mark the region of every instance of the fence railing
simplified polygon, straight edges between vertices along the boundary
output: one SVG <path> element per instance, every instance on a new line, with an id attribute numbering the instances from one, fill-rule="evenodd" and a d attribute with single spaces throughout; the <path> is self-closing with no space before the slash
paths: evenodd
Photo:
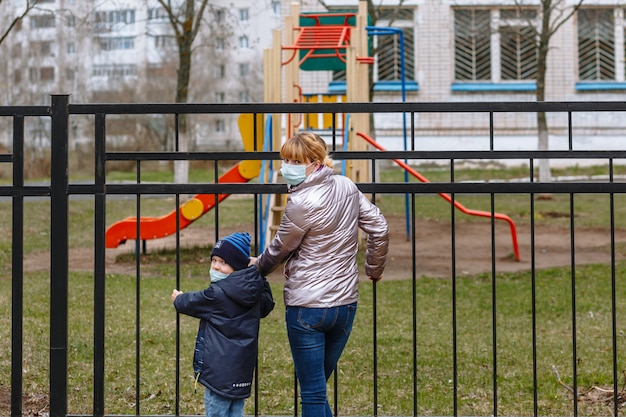
<path id="1" fill-rule="evenodd" d="M 398 160 L 413 164 L 428 160 L 442 163 L 450 171 L 449 180 L 434 182 L 403 181 L 387 182 L 376 180 L 356 185 L 367 194 L 407 196 L 408 243 L 413 247 L 411 269 L 406 271 L 406 278 L 417 286 L 420 278 L 420 253 L 414 248 L 421 237 L 415 227 L 417 212 L 415 200 L 419 196 L 445 194 L 453 201 L 463 195 L 482 195 L 490 197 L 491 212 L 495 213 L 495 196 L 525 195 L 529 197 L 526 235 L 530 241 L 528 278 L 533 282 L 531 294 L 520 294 L 532 312 L 527 338 L 531 340 L 531 409 L 528 414 L 541 414 L 538 360 L 538 343 L 535 284 L 537 248 L 534 241 L 537 214 L 533 198 L 545 194 L 562 194 L 570 197 L 569 206 L 571 249 L 570 257 L 572 313 L 564 337 L 567 341 L 574 400 L 565 415 L 578 415 L 578 364 L 582 361 L 577 352 L 577 326 L 581 313 L 576 306 L 575 195 L 606 195 L 608 200 L 598 199 L 598 204 L 605 204 L 608 221 L 611 291 L 606 300 L 610 325 L 602 347 L 610 352 L 605 371 L 609 376 L 611 393 L 605 405 L 608 414 L 617 416 L 622 405 L 618 387 L 622 361 L 618 354 L 622 332 L 619 318 L 621 289 L 617 269 L 619 262 L 621 226 L 616 226 L 616 197 L 626 192 L 626 183 L 616 180 L 615 167 L 626 159 L 626 148 L 619 137 L 612 146 L 575 148 L 577 135 L 597 136 L 606 126 L 586 127 L 581 134 L 574 120 L 577 114 L 593 115 L 603 113 L 618 115 L 626 113 L 626 102 L 520 103 L 356 103 L 234 104 L 71 104 L 68 95 L 54 95 L 49 106 L 0 106 L 0 119 L 12 119 L 12 151 L 0 155 L 0 164 L 12 164 L 12 184 L 0 186 L 0 197 L 9 198 L 12 204 L 11 243 L 10 379 L 12 416 L 23 415 L 24 359 L 23 333 L 25 304 L 24 231 L 28 218 L 25 212 L 25 199 L 34 198 L 48 199 L 50 203 L 49 228 L 50 247 L 49 376 L 49 412 L 54 417 L 72 414 L 68 406 L 68 337 L 69 331 L 68 315 L 70 230 L 72 225 L 69 198 L 88 196 L 94 200 L 93 291 L 93 415 L 105 416 L 107 379 L 105 372 L 107 315 L 106 283 L 107 273 L 105 239 L 109 223 L 106 216 L 108 199 L 117 196 L 174 195 L 178 204 L 180 197 L 196 194 L 239 194 L 256 196 L 287 193 L 285 184 L 260 182 L 240 183 L 219 183 L 157 184 L 141 182 L 141 165 L 147 161 L 208 160 L 214 162 L 256 160 L 270 161 L 280 159 L 276 151 L 239 152 L 111 151 L 107 149 L 107 119 L 121 115 L 172 115 L 178 123 L 180 115 L 253 114 L 262 115 L 363 113 L 404 117 L 408 119 L 407 149 L 346 151 L 341 146 L 343 134 L 337 127 L 327 138 L 334 160 L 366 160 L 376 179 L 382 162 Z M 478 150 L 459 147 L 444 150 L 420 149 L 419 116 L 450 113 L 484 115 L 485 146 Z M 506 114 L 536 113 L 565 114 L 568 120 L 566 146 L 559 149 L 542 150 L 498 144 L 500 139 L 521 140 L 493 122 Z M 51 168 L 49 184 L 31 185 L 25 179 L 25 144 L 30 136 L 25 122 L 31 118 L 49 119 Z M 455 282 L 462 273 L 456 269 L 455 214 L 452 208 L 449 217 L 452 228 L 449 248 L 451 297 L 440 302 L 449 304 L 450 318 L 451 392 L 449 414 L 458 415 L 460 398 L 458 329 L 457 324 L 463 312 L 457 304 Z M 72 181 L 70 173 L 70 141 L 72 121 L 74 117 L 90 117 L 93 121 L 93 181 Z M 486 255 L 491 264 L 487 272 L 494 278 L 490 311 L 493 321 L 486 367 L 493 371 L 487 381 L 492 395 L 482 399 L 493 404 L 491 414 L 497 415 L 503 394 L 499 389 L 503 375 L 498 373 L 498 317 L 495 276 L 500 272 L 495 246 L 495 223 L 491 222 L 492 253 Z M 528 175 L 523 181 L 460 181 L 455 179 L 455 166 L 462 161 L 526 161 Z M 563 181 L 537 182 L 534 177 L 539 159 L 555 161 L 598 161 L 606 166 L 606 177 Z M 406 348 L 411 359 L 413 416 L 430 414 L 418 400 L 424 381 L 417 350 L 420 306 L 413 305 L 412 341 Z M 364 378 L 372 381 L 371 414 L 377 415 L 380 390 L 377 371 L 379 360 L 377 328 L 380 321 L 376 309 L 384 289 L 374 286 L 372 308 L 372 373 Z M 107 163 L 130 160 L 135 165 L 138 179 L 133 183 L 116 183 L 107 179 Z M 350 398 L 341 398 L 335 386 L 333 403 L 338 414 L 338 404 L 350 403 Z M 138 353 L 137 363 L 136 398 L 141 384 Z M 297 390 L 294 384 L 294 415 L 298 414 Z M 255 214 L 254 221 L 258 241 L 260 219 Z M 142 410 L 137 399 L 135 413 L 141 416 Z M 172 414 L 180 413 L 177 398 Z M 264 395 L 255 390 L 255 402 Z M 429 136 L 429 143 L 439 140 L 437 136 Z M 137 219 L 143 215 L 137 202 Z M 143 326 L 138 322 L 136 332 L 140 334 Z M 221 226 L 216 215 L 216 231 Z M 256 406 L 255 413 L 265 414 Z M 136 240 L 136 254 L 141 250 Z M 137 277 L 142 272 L 137 264 Z"/>

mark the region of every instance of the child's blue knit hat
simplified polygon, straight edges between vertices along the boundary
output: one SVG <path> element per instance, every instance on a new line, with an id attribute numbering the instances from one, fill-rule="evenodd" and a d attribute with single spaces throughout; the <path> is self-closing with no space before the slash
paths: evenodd
<path id="1" fill-rule="evenodd" d="M 217 241 L 211 253 L 211 258 L 214 256 L 218 256 L 221 258 L 235 270 L 247 268 L 250 260 L 250 252 L 251 238 L 249 234 L 245 232 L 238 232 L 227 236 L 222 239 Z"/>

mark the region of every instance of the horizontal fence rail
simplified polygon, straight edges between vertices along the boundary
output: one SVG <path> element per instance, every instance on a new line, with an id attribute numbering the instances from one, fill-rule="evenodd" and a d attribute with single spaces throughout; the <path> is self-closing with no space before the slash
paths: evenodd
<path id="1" fill-rule="evenodd" d="M 85 415 L 111 415 L 110 395 L 128 397 L 129 415 L 186 414 L 180 398 L 188 371 L 181 371 L 181 321 L 176 316 L 173 345 L 174 374 L 155 375 L 146 370 L 144 348 L 152 337 L 167 337 L 166 324 L 155 332 L 151 318 L 141 314 L 148 293 L 140 259 L 143 241 L 134 239 L 134 305 L 126 311 L 135 317 L 134 339 L 126 342 L 135 348 L 132 385 L 127 392 L 110 393 L 115 353 L 108 331 L 117 324 L 109 320 L 111 301 L 107 294 L 107 229 L 115 219 L 107 217 L 107 205 L 116 198 L 128 197 L 138 220 L 144 216 L 144 197 L 173 197 L 176 215 L 174 283 L 178 289 L 182 278 L 180 207 L 188 196 L 196 194 L 249 196 L 256 213 L 268 195 L 288 194 L 286 185 L 279 182 L 218 183 L 214 181 L 187 183 L 150 183 L 142 180 L 142 168 L 150 162 L 209 161 L 215 165 L 214 176 L 234 161 L 280 161 L 278 150 L 267 150 L 255 132 L 255 151 L 177 151 L 110 149 L 110 133 L 117 116 L 166 115 L 174 117 L 177 141 L 180 117 L 194 115 L 252 115 L 325 114 L 393 114 L 411 121 L 406 137 L 407 149 L 349 151 L 343 148 L 343 132 L 337 127 L 326 138 L 334 161 L 365 161 L 374 179 L 356 182 L 359 189 L 373 199 L 397 196 L 406 197 L 406 244 L 410 246 L 411 260 L 405 279 L 411 282 L 410 309 L 397 318 L 379 315 L 392 297 L 408 296 L 390 293 L 384 280 L 367 289 L 359 307 L 370 326 L 368 345 L 359 346 L 367 363 L 340 363 L 330 390 L 334 415 L 352 415 L 354 398 L 340 368 L 364 366 L 357 382 L 369 386 L 369 411 L 358 414 L 384 415 L 391 398 L 406 402 L 403 415 L 466 415 L 470 412 L 492 415 L 577 415 L 589 412 L 618 416 L 625 400 L 621 395 L 623 360 L 623 312 L 621 277 L 625 226 L 618 222 L 626 183 L 615 174 L 616 166 L 626 161 L 626 147 L 575 149 L 576 115 L 606 113 L 623 117 L 626 102 L 464 103 L 133 104 L 72 104 L 66 95 L 53 95 L 50 106 L 0 106 L 0 121 L 8 122 L 12 133 L 10 151 L 0 154 L 0 165 L 10 167 L 12 181 L 0 185 L 0 205 L 5 197 L 11 203 L 10 320 L 3 320 L 3 334 L 12 334 L 0 363 L 7 376 L 0 383 L 11 388 L 11 417 L 23 415 L 25 389 L 33 390 L 26 351 L 24 330 L 27 322 L 29 272 L 24 269 L 26 229 L 30 221 L 26 205 L 33 200 L 49 203 L 49 267 L 48 390 L 50 416 Z M 479 300 L 467 300 L 463 292 L 469 287 L 462 270 L 456 241 L 462 221 L 454 206 L 442 204 L 449 233 L 449 272 L 445 294 L 424 296 L 419 288 L 428 284 L 420 269 L 419 205 L 444 192 L 453 201 L 479 196 L 486 199 L 492 219 L 483 219 L 489 230 L 492 252 L 483 254 L 490 267 L 472 282 L 488 281 L 489 292 Z M 94 341 L 90 363 L 75 363 L 68 359 L 74 333 L 69 317 L 72 289 L 70 251 L 73 226 L 72 198 L 93 199 L 93 298 L 88 339 Z M 548 286 L 539 270 L 535 260 L 542 249 L 535 241 L 538 225 L 537 197 L 553 194 L 567 196 L 564 228 L 569 230 L 570 259 L 565 287 Z M 601 304 L 589 304 L 588 294 L 593 288 L 576 257 L 578 221 L 588 221 L 577 217 L 585 196 L 591 196 L 608 221 L 605 232 L 608 236 L 607 289 Z M 506 136 L 494 123 L 493 114 L 566 114 L 567 149 L 504 150 L 494 146 L 494 136 Z M 499 231 L 493 216 L 500 202 L 513 196 L 526 196 L 524 235 L 531 249 L 523 254 L 528 266 L 525 291 L 512 298 L 505 288 L 510 282 L 500 276 L 503 259 Z M 489 146 L 480 150 L 422 150 L 417 146 L 423 135 L 416 121 L 425 114 L 486 114 L 483 127 Z M 45 183 L 31 184 L 26 179 L 25 164 L 32 119 L 45 120 L 49 135 L 50 173 Z M 502 162 L 526 160 L 528 172 L 523 180 L 459 181 L 454 177 L 462 161 Z M 540 182 L 535 178 L 538 160 L 565 161 L 600 160 L 607 168 L 604 176 Z M 89 139 L 93 175 L 87 182 L 70 176 L 71 132 L 76 119 L 89 120 L 92 135 Z M 416 166 L 423 161 L 438 162 L 449 174 L 445 181 L 419 182 L 414 178 L 389 182 L 377 178 L 384 163 L 391 167 L 396 159 Z M 166 378 L 173 394 L 162 413 L 146 412 L 146 387 L 159 378 Z M 88 412 L 71 401 L 75 381 L 77 368 L 87 373 L 92 402 Z M 254 415 L 268 415 L 267 404 L 274 393 L 259 388 L 259 378 L 270 378 L 258 370 L 253 391 Z M 107 168 L 115 163 L 130 163 L 137 175 L 136 181 L 126 183 L 109 180 Z M 601 369 L 580 370 L 589 356 L 588 333 L 595 336 L 604 361 Z M 593 386 L 602 384 L 604 396 L 599 407 L 580 410 Z M 468 345 L 472 320 L 484 324 L 484 334 L 474 352 Z M 444 305 L 445 316 L 437 323 L 421 322 L 436 305 Z M 251 214 L 256 248 L 264 231 L 261 215 Z M 428 358 L 436 354 L 445 356 L 450 369 L 432 370 Z M 408 334 L 390 331 L 388 321 L 408 321 Z M 557 303 L 566 303 L 569 309 L 567 318 L 549 315 Z M 220 234 L 220 217 L 225 215 L 216 203 L 213 220 L 216 239 Z M 397 368 L 390 369 L 386 358 L 397 349 L 402 350 Z M 292 416 L 299 415 L 297 384 L 294 376 Z M 508 340 L 513 325 L 523 326 L 522 339 Z M 564 397 L 558 403 L 567 405 L 566 409 L 549 408 L 547 398 Z M 507 316 L 512 304 L 522 304 L 523 317 Z M 388 392 L 393 378 L 403 379 L 401 392 Z M 422 339 L 428 330 L 448 336 L 434 341 Z M 540 288 L 561 288 L 550 302 Z M 563 345 L 554 349 L 546 345 L 557 332 Z M 601 331 L 589 328 L 592 317 L 602 317 Z M 522 410 L 511 406 L 515 394 L 528 406 Z M 559 382 L 550 388 L 545 381 L 552 377 Z M 484 303 L 485 309 L 474 309 L 471 302 Z M 464 316 L 470 310 L 484 315 L 477 317 Z M 524 359 L 515 367 L 516 354 Z M 525 382 L 513 390 L 516 380 Z M 135 236 L 141 236 L 138 221 Z"/>

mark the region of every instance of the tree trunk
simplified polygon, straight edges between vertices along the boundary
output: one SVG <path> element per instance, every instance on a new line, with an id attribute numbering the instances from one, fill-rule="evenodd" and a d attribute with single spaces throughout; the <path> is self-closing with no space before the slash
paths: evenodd
<path id="1" fill-rule="evenodd" d="M 537 115 L 538 139 L 538 150 L 549 150 L 549 135 L 547 121 L 545 112 L 538 112 Z M 549 182 L 551 179 L 550 160 L 545 158 L 539 160 L 539 182 Z"/>
<path id="2" fill-rule="evenodd" d="M 551 11 L 546 2 L 542 2 L 543 9 L 542 12 L 542 31 L 540 34 L 539 39 L 537 65 L 537 82 L 536 96 L 537 102 L 545 102 L 545 83 L 547 68 L 547 57 L 549 49 L 550 30 L 549 25 Z M 549 131 L 546 114 L 545 112 L 537 112 L 537 119 L 538 141 L 538 151 L 549 150 Z M 550 159 L 539 159 L 539 182 L 549 182 L 551 179 L 550 164 Z"/>
<path id="3" fill-rule="evenodd" d="M 179 41 L 179 67 L 177 75 L 177 82 L 176 103 L 187 103 L 189 91 L 188 88 L 190 79 L 193 36 L 194 0 L 188 0 L 186 3 L 185 20 L 182 25 L 181 38 Z M 189 148 L 190 134 L 188 126 L 188 119 L 187 115 L 183 114 L 179 116 L 178 152 L 188 152 Z M 189 160 L 180 160 L 174 162 L 174 182 L 181 184 L 188 182 L 189 170 Z"/>

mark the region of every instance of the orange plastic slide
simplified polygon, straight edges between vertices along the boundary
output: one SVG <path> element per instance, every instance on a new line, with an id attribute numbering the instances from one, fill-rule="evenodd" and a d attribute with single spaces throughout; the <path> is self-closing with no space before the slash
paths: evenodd
<path id="1" fill-rule="evenodd" d="M 176 233 L 176 221 L 177 209 L 161 217 L 140 217 L 140 239 L 144 240 L 161 238 Z M 181 230 L 185 228 L 214 207 L 216 203 L 215 194 L 198 194 L 181 205 L 178 211 L 179 215 L 179 224 Z M 111 225 L 106 232 L 106 248 L 114 248 L 128 240 L 135 240 L 137 229 L 136 217 L 129 217 Z M 249 161 L 245 161 L 237 164 L 228 171 L 218 178 L 218 183 L 232 183 L 247 182 L 251 179 L 241 173 L 242 165 Z M 218 194 L 217 199 L 218 203 L 225 199 L 230 194 Z"/>
<path id="2" fill-rule="evenodd" d="M 227 197 L 230 194 L 219 194 L 216 199 L 214 194 L 199 194 L 180 205 L 179 210 L 179 225 L 181 230 L 188 226 Z M 140 217 L 140 240 L 158 239 L 176 233 L 176 221 L 177 209 L 161 217 Z M 263 142 L 255 144 L 258 139 L 264 137 L 264 124 L 263 115 L 257 113 L 256 122 L 254 114 L 241 114 L 238 119 L 238 123 L 243 143 L 244 150 L 250 152 L 263 147 Z M 107 248 L 115 248 L 129 239 L 135 240 L 137 231 L 137 217 L 129 217 L 111 225 L 106 232 L 105 244 Z M 236 183 L 247 182 L 259 175 L 261 168 L 261 161 L 255 160 L 245 160 L 235 165 L 228 171 L 218 178 L 218 183 Z"/>
<path id="3" fill-rule="evenodd" d="M 519 262 L 520 258 L 517 236 L 515 223 L 513 221 L 510 217 L 504 214 L 494 213 L 492 217 L 508 222 L 510 228 L 515 259 Z M 471 215 L 491 218 L 492 216 L 491 212 L 468 209 L 454 199 L 453 203 L 451 196 L 445 193 L 439 193 L 439 195 L 447 201 L 454 204 L 455 208 L 466 214 Z M 407 164 L 395 158 L 394 161 L 412 175 L 422 182 L 429 182 L 429 180 L 427 179 L 412 168 Z M 370 137 L 362 132 L 357 132 L 355 133 L 380 151 L 385 151 L 385 149 Z"/>

